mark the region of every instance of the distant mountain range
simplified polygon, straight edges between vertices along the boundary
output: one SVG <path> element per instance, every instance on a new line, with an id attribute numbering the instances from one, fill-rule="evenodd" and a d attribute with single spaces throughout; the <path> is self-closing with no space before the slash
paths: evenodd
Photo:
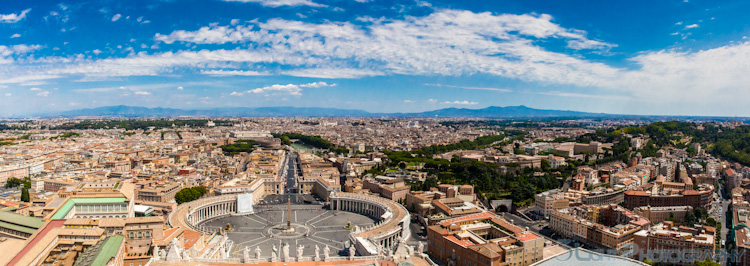
<path id="1" fill-rule="evenodd" d="M 601 117 L 614 116 L 610 114 L 569 111 L 536 109 L 523 106 L 498 107 L 494 106 L 480 109 L 448 108 L 416 113 L 372 113 L 362 110 L 312 107 L 240 107 L 205 109 L 188 110 L 184 109 L 162 108 L 151 108 L 119 105 L 85 109 L 79 109 L 68 111 L 38 115 L 44 117 L 167 117 L 190 116 L 219 117 L 292 117 L 296 116 L 311 117 L 464 117 L 487 118 L 515 118 L 534 117 L 538 118 L 559 117 Z"/>

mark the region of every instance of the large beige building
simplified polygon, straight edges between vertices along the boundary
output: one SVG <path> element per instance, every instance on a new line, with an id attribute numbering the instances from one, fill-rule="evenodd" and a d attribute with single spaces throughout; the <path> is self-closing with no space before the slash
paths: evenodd
<path id="1" fill-rule="evenodd" d="M 531 232 L 520 228 L 491 213 L 486 212 L 442 221 L 437 224 L 428 227 L 428 233 L 429 255 L 434 259 L 449 265 L 465 266 L 474 265 L 512 265 L 521 266 L 530 265 L 542 260 L 544 245 L 544 238 Z"/>

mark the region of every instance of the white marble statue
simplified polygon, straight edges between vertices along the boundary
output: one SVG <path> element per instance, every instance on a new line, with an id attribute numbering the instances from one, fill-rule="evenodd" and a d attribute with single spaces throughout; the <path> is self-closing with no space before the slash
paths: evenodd
<path id="1" fill-rule="evenodd" d="M 410 252 L 409 248 L 406 245 L 404 238 L 399 237 L 398 240 L 396 247 L 394 251 L 394 258 L 400 258 L 398 259 L 404 258 L 404 259 L 409 257 L 410 256 Z"/>
<path id="2" fill-rule="evenodd" d="M 262 252 L 259 246 L 256 246 L 255 253 L 255 258 L 259 260 L 261 257 L 261 252 Z"/>
<path id="3" fill-rule="evenodd" d="M 298 244 L 296 252 L 297 250 L 296 256 L 298 259 L 302 257 L 303 255 L 304 250 L 304 246 L 303 245 L 299 245 Z"/>
<path id="4" fill-rule="evenodd" d="M 424 251 L 424 244 L 420 241 L 417 246 L 417 250 L 416 252 L 418 255 L 423 253 Z"/>
<path id="5" fill-rule="evenodd" d="M 175 238 L 170 244 L 168 253 L 165 257 L 168 262 L 177 262 L 181 261 L 182 258 L 179 245 L 177 239 Z"/>
<path id="6" fill-rule="evenodd" d="M 315 245 L 314 254 L 314 260 L 316 261 L 320 261 L 320 250 L 318 245 Z"/>
<path id="7" fill-rule="evenodd" d="M 154 256 L 153 256 L 156 261 L 160 260 L 161 259 L 161 255 L 160 251 L 159 246 L 154 246 L 154 250 L 153 252 Z"/>
<path id="8" fill-rule="evenodd" d="M 284 261 L 288 261 L 290 256 L 289 246 L 288 244 L 284 244 L 282 247 L 282 258 Z"/>
<path id="9" fill-rule="evenodd" d="M 277 257 L 278 253 L 278 249 L 275 244 L 272 247 L 272 251 L 271 255 L 272 261 L 275 261 Z"/>
<path id="10" fill-rule="evenodd" d="M 352 246 L 354 245 L 350 246 L 348 250 L 349 252 L 349 259 L 352 260 L 353 260 L 354 256 L 356 252 L 354 246 Z"/>
<path id="11" fill-rule="evenodd" d="M 245 246 L 243 250 L 243 262 L 245 263 L 249 263 L 250 259 L 250 252 L 249 247 Z"/>
<path id="12" fill-rule="evenodd" d="M 329 258 L 330 249 L 329 246 L 326 245 L 323 251 L 325 261 L 326 259 L 326 262 Z"/>

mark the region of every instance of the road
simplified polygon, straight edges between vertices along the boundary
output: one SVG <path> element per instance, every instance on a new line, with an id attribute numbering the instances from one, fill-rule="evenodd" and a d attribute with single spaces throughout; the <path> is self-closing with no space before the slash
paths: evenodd
<path id="1" fill-rule="evenodd" d="M 286 193 L 291 194 L 297 193 L 297 165 L 297 155 L 292 152 L 289 153 L 285 171 L 286 175 Z"/>
<path id="2" fill-rule="evenodd" d="M 410 235 L 406 241 L 407 244 L 415 246 L 418 245 L 418 242 L 422 242 L 424 246 L 424 250 L 427 250 L 428 243 L 427 240 L 427 234 L 426 230 L 421 230 L 422 225 L 418 224 L 418 222 L 414 220 L 410 223 Z"/>

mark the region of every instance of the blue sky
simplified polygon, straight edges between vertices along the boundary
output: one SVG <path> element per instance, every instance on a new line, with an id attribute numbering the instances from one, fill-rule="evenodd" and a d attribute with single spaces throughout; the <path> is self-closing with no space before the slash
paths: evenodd
<path id="1" fill-rule="evenodd" d="M 195 109 L 220 107 L 297 106 L 335 107 L 381 112 L 415 112 L 449 107 L 472 108 L 519 105 L 537 108 L 630 114 L 750 116 L 750 74 L 750 13 L 750 1 L 538 1 L 320 0 L 172 0 L 168 1 L 4 1 L 0 9 L 0 115 L 18 115 L 122 104 L 136 106 Z"/>

